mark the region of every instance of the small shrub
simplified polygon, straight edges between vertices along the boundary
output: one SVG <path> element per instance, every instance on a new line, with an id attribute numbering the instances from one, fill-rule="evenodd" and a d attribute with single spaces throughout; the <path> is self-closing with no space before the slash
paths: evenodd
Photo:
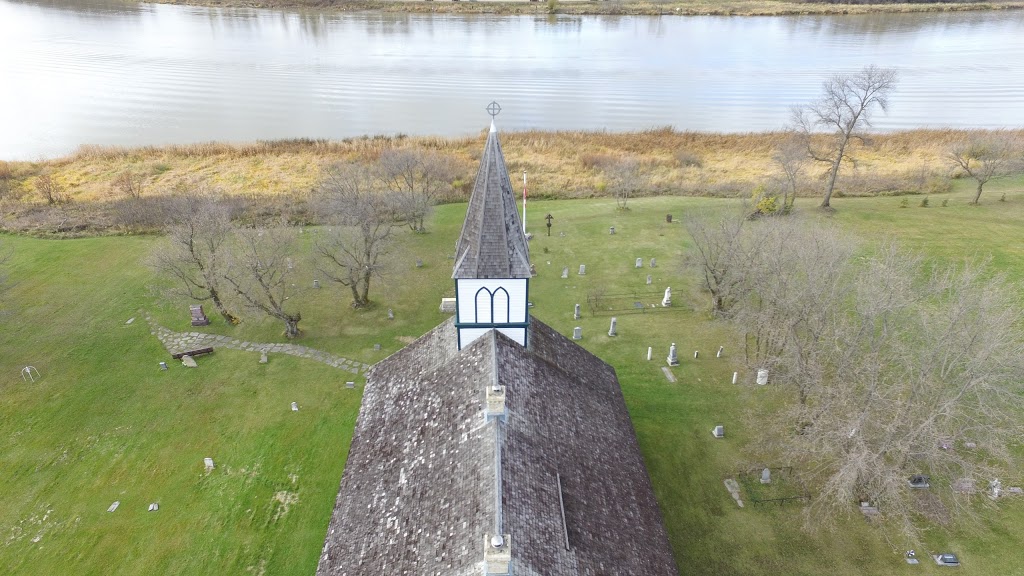
<path id="1" fill-rule="evenodd" d="M 36 178 L 35 187 L 40 196 L 50 205 L 63 204 L 69 200 L 64 188 L 60 183 L 49 174 L 42 174 Z"/>
<path id="2" fill-rule="evenodd" d="M 607 154 L 588 153 L 581 156 L 580 161 L 583 166 L 588 169 L 599 170 L 604 170 L 616 164 L 617 160 L 615 157 Z"/>
<path id="3" fill-rule="evenodd" d="M 685 149 L 676 151 L 675 155 L 675 159 L 681 167 L 691 167 L 702 168 L 703 166 L 702 159 L 697 154 Z"/>
<path id="4" fill-rule="evenodd" d="M 944 199 L 941 204 L 941 207 L 947 207 L 948 205 L 948 199 Z"/>
<path id="5" fill-rule="evenodd" d="M 558 0 L 547 0 L 547 14 L 553 14 L 557 13 L 558 5 Z"/>
<path id="6" fill-rule="evenodd" d="M 1007 194 L 1003 193 L 1000 198 L 999 201 L 1002 202 L 1006 202 L 1006 195 Z"/>
<path id="7" fill-rule="evenodd" d="M 924 196 L 920 202 L 919 206 L 923 208 L 927 208 L 929 205 L 929 200 L 927 196 Z"/>
<path id="8" fill-rule="evenodd" d="M 902 208 L 907 208 L 909 205 L 909 201 L 907 198 L 903 198 L 900 202 L 899 207 Z"/>

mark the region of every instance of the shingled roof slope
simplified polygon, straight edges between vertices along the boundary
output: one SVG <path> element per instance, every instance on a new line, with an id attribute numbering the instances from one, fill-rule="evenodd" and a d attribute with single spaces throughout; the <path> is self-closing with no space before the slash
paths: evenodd
<path id="1" fill-rule="evenodd" d="M 513 571 L 517 576 L 677 575 L 667 536 L 613 368 L 534 318 L 531 322 L 529 350 L 500 334 L 482 338 L 458 352 L 451 319 L 370 370 L 360 413 L 317 574 L 323 576 L 352 576 L 394 574 L 457 576 L 482 573 L 484 535 L 492 534 L 499 512 L 503 532 L 511 535 Z M 485 394 L 495 379 L 507 389 L 507 420 L 484 420 Z M 501 471 L 496 477 L 495 450 L 500 448 Z M 563 529 L 559 493 L 564 501 L 566 525 Z M 500 512 L 494 497 L 499 486 L 501 491 Z"/>
<path id="2" fill-rule="evenodd" d="M 456 261 L 452 278 L 527 278 L 531 276 L 527 241 L 519 218 L 509 177 L 497 132 L 492 124 L 484 149 L 461 234 L 456 246 Z"/>

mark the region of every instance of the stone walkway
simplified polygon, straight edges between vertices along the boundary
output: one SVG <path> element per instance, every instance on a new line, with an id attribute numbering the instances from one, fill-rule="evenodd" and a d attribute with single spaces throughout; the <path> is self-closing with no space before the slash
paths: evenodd
<path id="1" fill-rule="evenodd" d="M 175 332 L 153 323 L 152 319 L 147 315 L 146 319 L 150 325 L 152 334 L 156 336 L 171 354 L 208 347 L 247 351 L 285 354 L 314 360 L 358 375 L 365 373 L 369 365 L 303 346 L 285 343 L 258 343 L 242 341 L 228 336 L 195 332 Z"/>

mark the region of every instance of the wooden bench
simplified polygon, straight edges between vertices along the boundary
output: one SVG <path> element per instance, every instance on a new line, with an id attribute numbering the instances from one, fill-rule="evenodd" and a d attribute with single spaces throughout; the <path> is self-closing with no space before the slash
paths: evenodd
<path id="1" fill-rule="evenodd" d="M 194 357 L 199 355 L 212 353 L 215 349 L 211 346 L 212 347 L 206 347 L 172 354 L 172 358 L 177 359 L 181 359 L 183 356 L 188 355 Z"/>

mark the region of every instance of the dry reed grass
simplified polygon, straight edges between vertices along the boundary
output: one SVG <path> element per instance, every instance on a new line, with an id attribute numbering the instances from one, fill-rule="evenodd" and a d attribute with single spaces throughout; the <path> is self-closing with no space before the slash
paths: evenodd
<path id="1" fill-rule="evenodd" d="M 337 141 L 303 139 L 234 144 L 218 142 L 133 148 L 85 146 L 67 157 L 41 162 L 3 162 L 0 169 L 6 188 L 3 228 L 19 229 L 10 221 L 17 213 L 40 201 L 34 190 L 35 179 L 46 172 L 66 189 L 73 203 L 115 206 L 122 198 L 114 182 L 126 169 L 145 175 L 144 197 L 161 197 L 202 184 L 227 196 L 274 200 L 270 204 L 293 204 L 316 186 L 324 165 L 339 161 L 372 162 L 387 149 L 407 147 L 428 149 L 452 157 L 459 171 L 452 193 L 442 201 L 457 201 L 467 198 L 486 132 L 457 138 L 390 136 L 361 137 Z M 526 169 L 533 198 L 579 198 L 605 195 L 605 168 L 625 158 L 639 160 L 643 186 L 635 195 L 746 196 L 779 173 L 772 156 L 783 132 L 765 132 L 732 134 L 678 131 L 668 127 L 635 132 L 535 131 L 503 132 L 503 146 L 514 185 Z M 932 193 L 943 190 L 954 172 L 946 151 L 958 140 L 986 132 L 945 129 L 874 134 L 849 150 L 856 161 L 844 166 L 836 191 L 841 195 Z M 827 165 L 808 163 L 802 195 L 816 195 Z M 153 217 L 142 215 L 140 221 L 151 222 Z M 1024 138 L 1024 129 L 1012 133 Z"/>

